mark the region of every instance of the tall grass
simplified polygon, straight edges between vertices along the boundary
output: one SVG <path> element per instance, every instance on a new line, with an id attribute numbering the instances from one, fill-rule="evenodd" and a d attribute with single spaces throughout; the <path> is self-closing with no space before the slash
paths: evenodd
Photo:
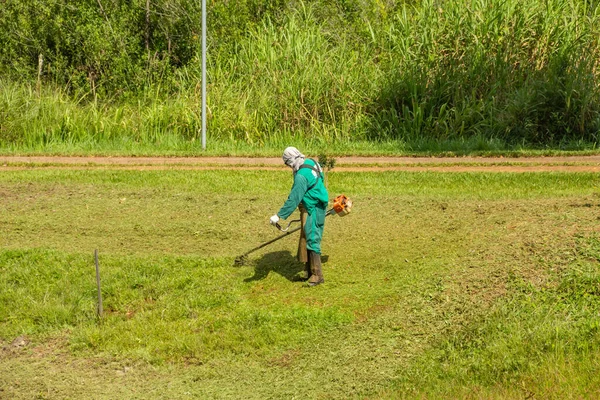
<path id="1" fill-rule="evenodd" d="M 309 138 L 316 141 L 328 142 L 360 139 L 360 126 L 365 117 L 365 105 L 368 100 L 368 93 L 374 89 L 374 84 L 364 78 L 368 76 L 378 78 L 380 71 L 375 66 L 363 64 L 364 60 L 354 46 L 344 41 L 333 43 L 328 32 L 320 25 L 309 8 L 290 16 L 283 27 L 279 27 L 269 20 L 251 34 L 248 44 L 237 52 L 236 56 L 224 65 L 217 65 L 214 70 L 215 82 L 224 84 L 222 89 L 215 84 L 216 101 L 222 101 L 223 112 L 218 115 L 219 123 L 216 127 L 216 135 L 225 135 L 234 140 L 242 138 L 249 142 L 262 143 L 283 138 Z"/>
<path id="2" fill-rule="evenodd" d="M 375 103 L 373 137 L 384 135 L 404 138 L 410 142 L 443 141 L 449 138 L 466 138 L 481 137 L 513 143 L 558 144 L 562 141 L 577 140 L 596 142 L 600 127 L 598 117 L 599 94 L 598 77 L 598 10 L 586 3 L 559 0 L 546 2 L 487 1 L 463 1 L 438 4 L 432 1 L 423 1 L 420 7 L 405 6 L 391 29 L 380 40 L 389 43 L 392 55 L 389 82 L 384 85 Z"/>
<path id="3" fill-rule="evenodd" d="M 231 46 L 218 45 L 220 37 L 210 37 L 208 119 L 209 143 L 225 143 L 221 149 L 273 147 L 291 143 L 320 147 L 344 144 L 350 153 L 358 142 L 393 143 L 393 152 L 445 151 L 458 149 L 499 151 L 517 148 L 595 148 L 600 130 L 599 43 L 600 31 L 599 10 L 595 3 L 564 0 L 521 2 L 514 0 L 491 0 L 444 2 L 425 0 L 414 3 L 367 3 L 337 10 L 316 1 L 291 3 L 275 16 L 267 13 L 260 24 L 254 24 Z M 5 78 L 0 83 L 0 144 L 5 151 L 22 149 L 88 151 L 123 149 L 130 152 L 198 152 L 200 63 L 198 53 L 184 65 L 164 69 L 161 79 L 155 79 L 134 95 L 122 96 L 118 91 L 73 91 L 60 84 L 45 82 L 36 88 L 33 82 L 16 83 Z"/>

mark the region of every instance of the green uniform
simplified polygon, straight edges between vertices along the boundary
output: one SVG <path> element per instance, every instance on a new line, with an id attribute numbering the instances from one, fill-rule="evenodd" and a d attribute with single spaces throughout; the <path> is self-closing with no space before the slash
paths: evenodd
<path id="1" fill-rule="evenodd" d="M 287 219 L 298 206 L 301 202 L 308 214 L 307 220 L 304 227 L 307 243 L 307 249 L 321 255 L 320 243 L 323 233 L 328 201 L 328 192 L 324 185 L 323 177 L 323 173 L 318 174 L 311 168 L 300 168 L 294 175 L 294 180 L 292 188 L 288 198 L 277 214 L 281 219 Z M 310 159 L 306 159 L 303 165 L 315 167 L 316 162 Z"/>

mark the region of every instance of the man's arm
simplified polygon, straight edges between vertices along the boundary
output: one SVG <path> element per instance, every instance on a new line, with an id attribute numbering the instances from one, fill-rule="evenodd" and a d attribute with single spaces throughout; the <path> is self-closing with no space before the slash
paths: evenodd
<path id="1" fill-rule="evenodd" d="M 302 200 L 308 188 L 308 183 L 307 179 L 303 176 L 297 173 L 294 177 L 294 182 L 290 193 L 286 201 L 277 214 L 281 219 L 287 219 L 293 212 L 298 206 Z"/>

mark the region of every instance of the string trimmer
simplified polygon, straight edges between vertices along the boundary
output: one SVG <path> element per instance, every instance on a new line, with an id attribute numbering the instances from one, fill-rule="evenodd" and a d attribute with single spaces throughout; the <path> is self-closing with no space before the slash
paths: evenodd
<path id="1" fill-rule="evenodd" d="M 234 262 L 234 265 L 240 266 L 246 263 L 248 255 L 275 242 L 301 229 L 301 226 L 295 228 L 290 231 L 290 226 L 295 223 L 300 222 L 300 219 L 290 221 L 285 228 L 278 224 L 274 225 L 281 231 L 285 233 L 284 234 L 260 245 L 237 257 Z M 335 214 L 342 217 L 350 213 L 353 204 L 351 199 L 350 199 L 343 194 L 336 197 L 332 208 L 327 211 L 326 217 Z"/>

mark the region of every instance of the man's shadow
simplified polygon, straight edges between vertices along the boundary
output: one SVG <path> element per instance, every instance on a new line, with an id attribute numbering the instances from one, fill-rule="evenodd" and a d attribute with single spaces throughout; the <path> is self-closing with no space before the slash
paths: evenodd
<path id="1" fill-rule="evenodd" d="M 254 276 L 244 279 L 245 282 L 257 281 L 266 278 L 271 271 L 279 274 L 290 281 L 297 281 L 299 273 L 303 271 L 304 265 L 298 261 L 289 251 L 278 251 L 263 255 L 255 264 Z"/>
<path id="2" fill-rule="evenodd" d="M 289 251 L 278 251 L 265 254 L 256 262 L 255 267 L 254 276 L 245 279 L 244 282 L 250 282 L 265 279 L 271 271 L 276 273 L 293 282 L 300 280 L 300 274 L 304 271 L 305 265 L 297 260 Z M 322 261 L 325 262 L 328 257 L 324 256 Z"/>

